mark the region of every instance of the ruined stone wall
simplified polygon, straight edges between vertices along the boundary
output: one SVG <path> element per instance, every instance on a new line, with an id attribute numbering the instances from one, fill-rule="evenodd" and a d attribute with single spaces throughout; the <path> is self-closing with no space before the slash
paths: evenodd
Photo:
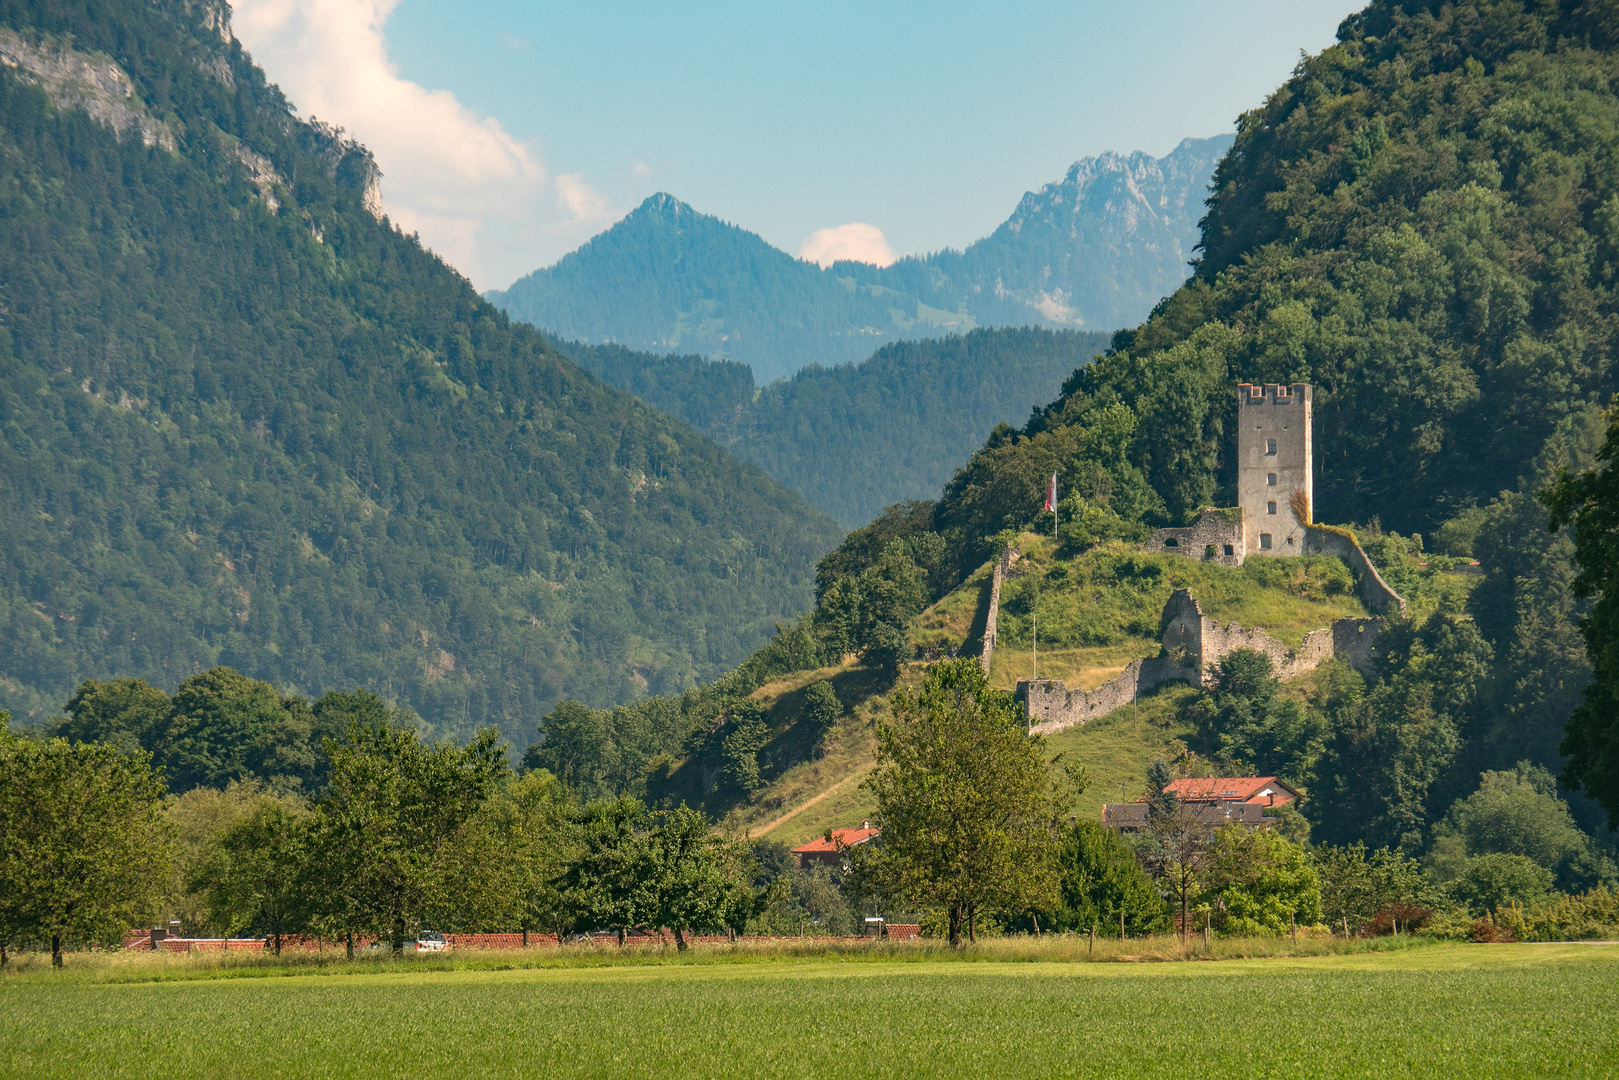
<path id="1" fill-rule="evenodd" d="M 1234 621 L 1223 626 L 1205 615 L 1188 588 L 1173 592 L 1164 609 L 1160 656 L 1132 662 L 1120 675 L 1092 691 L 1071 690 L 1060 680 L 1023 680 L 1016 685 L 1033 733 L 1050 734 L 1093 720 L 1127 704 L 1162 683 L 1179 680 L 1201 688 L 1212 683 L 1217 662 L 1235 649 L 1247 649 L 1269 656 L 1279 678 L 1291 679 L 1339 656 L 1370 677 L 1377 657 L 1376 641 L 1385 621 L 1378 617 L 1341 619 L 1329 627 L 1308 632 L 1298 649 L 1292 649 L 1260 628 L 1246 629 Z"/>
<path id="2" fill-rule="evenodd" d="M 1094 690 L 1070 689 L 1060 680 L 1022 680 L 1017 684 L 1033 734 L 1050 734 L 1100 717 L 1135 700 L 1157 686 L 1170 681 L 1193 681 L 1198 673 L 1194 670 L 1177 667 L 1169 658 L 1163 656 L 1135 660 L 1118 676 Z"/>
<path id="3" fill-rule="evenodd" d="M 1360 601 L 1370 610 L 1380 614 L 1405 611 L 1406 603 L 1384 580 L 1353 536 L 1347 530 L 1313 525 L 1307 529 L 1305 553 L 1337 556 L 1358 576 Z"/>
<path id="4" fill-rule="evenodd" d="M 990 670 L 993 651 L 996 645 L 998 616 L 1001 588 L 1011 561 L 1012 552 L 1009 547 L 997 560 L 992 571 L 991 591 L 983 636 L 983 642 L 980 656 L 982 669 L 987 676 Z"/>
<path id="5" fill-rule="evenodd" d="M 1183 554 L 1196 559 L 1205 559 L 1226 566 L 1240 566 L 1245 556 L 1243 532 L 1243 515 L 1240 509 L 1221 510 L 1205 509 L 1193 526 L 1157 530 L 1142 546 L 1147 551 Z"/>

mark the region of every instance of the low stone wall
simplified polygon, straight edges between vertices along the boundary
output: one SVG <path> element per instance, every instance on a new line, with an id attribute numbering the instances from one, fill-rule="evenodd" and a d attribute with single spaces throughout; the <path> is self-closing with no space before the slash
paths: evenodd
<path id="1" fill-rule="evenodd" d="M 1352 534 L 1346 530 L 1310 524 L 1306 529 L 1305 554 L 1324 554 L 1338 557 L 1355 572 L 1359 581 L 1360 598 L 1368 609 L 1379 614 L 1405 613 L 1406 601 L 1386 583 Z"/>
<path id="2" fill-rule="evenodd" d="M 799 942 L 807 944 L 862 944 L 881 940 L 900 941 L 918 939 L 921 935 L 919 924 L 887 924 L 881 935 L 840 937 L 823 935 L 799 936 L 741 936 L 685 934 L 687 944 L 755 944 L 781 942 Z M 271 941 L 261 938 L 212 939 L 208 938 L 166 938 L 158 942 L 156 950 L 171 953 L 230 951 L 266 952 Z M 522 933 L 447 934 L 443 936 L 452 949 L 519 949 L 525 947 Z M 344 951 L 345 942 L 287 934 L 282 941 L 283 951 L 307 950 Z M 638 931 L 626 939 L 629 946 L 675 945 L 674 933 Z M 142 951 L 153 949 L 149 931 L 132 931 L 124 938 L 124 948 Z M 556 948 L 560 943 L 554 934 L 530 933 L 527 948 Z M 601 935 L 577 943 L 606 947 L 618 947 L 617 935 Z M 375 940 L 369 936 L 355 936 L 355 950 L 365 949 Z"/>
<path id="3" fill-rule="evenodd" d="M 1166 656 L 1133 660 L 1121 674 L 1094 690 L 1069 689 L 1062 680 L 1019 680 L 1016 691 L 1024 703 L 1032 734 L 1051 734 L 1100 717 L 1135 700 L 1154 687 L 1170 681 L 1195 681 L 1197 670 L 1178 667 Z"/>
<path id="4" fill-rule="evenodd" d="M 1242 511 L 1236 510 L 1204 510 L 1195 524 L 1187 527 L 1166 528 L 1158 530 L 1142 544 L 1143 549 L 1151 552 L 1174 553 L 1227 566 L 1241 566 L 1245 555 Z M 1214 555 L 1207 554 L 1211 548 Z"/>

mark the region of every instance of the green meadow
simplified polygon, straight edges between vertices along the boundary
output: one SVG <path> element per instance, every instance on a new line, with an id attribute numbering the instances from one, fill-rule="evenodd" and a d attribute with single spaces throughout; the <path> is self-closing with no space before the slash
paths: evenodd
<path id="1" fill-rule="evenodd" d="M 0 1071 L 9 1076 L 504 1076 L 1102 1076 L 1265 1075 L 1290 1077 L 1600 1077 L 1619 1073 L 1619 945 L 1434 946 L 1326 955 L 1150 963 L 1084 963 L 1075 939 L 1046 950 L 987 945 L 955 958 L 932 949 L 752 957 L 748 962 L 650 957 L 645 962 L 543 967 L 418 967 L 409 961 L 335 965 L 296 975 L 297 966 L 208 964 L 182 958 L 156 964 L 85 963 L 58 975 L 36 967 L 0 980 Z"/>

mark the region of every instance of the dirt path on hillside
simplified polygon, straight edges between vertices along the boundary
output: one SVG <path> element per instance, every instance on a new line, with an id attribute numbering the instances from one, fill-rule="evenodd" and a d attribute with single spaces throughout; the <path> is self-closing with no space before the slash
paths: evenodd
<path id="1" fill-rule="evenodd" d="M 757 836 L 763 836 L 816 804 L 832 795 L 851 782 L 862 778 L 871 770 L 867 769 L 852 774 L 775 819 L 756 829 L 749 829 L 750 833 Z"/>

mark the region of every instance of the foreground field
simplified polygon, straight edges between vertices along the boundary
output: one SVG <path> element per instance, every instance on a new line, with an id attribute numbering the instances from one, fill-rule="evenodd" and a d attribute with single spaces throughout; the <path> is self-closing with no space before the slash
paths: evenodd
<path id="1" fill-rule="evenodd" d="M 39 973 L 0 980 L 0 1070 L 7 1075 L 319 1076 L 484 1075 L 607 1076 L 1138 1076 L 1265 1073 L 1293 1077 L 1404 1076 L 1609 1076 L 1619 1069 L 1619 1006 L 1611 992 L 1619 973 L 1619 946 L 1444 946 L 1339 956 L 1161 964 L 1088 964 L 890 957 L 488 970 L 339 974 L 109 984 Z"/>

